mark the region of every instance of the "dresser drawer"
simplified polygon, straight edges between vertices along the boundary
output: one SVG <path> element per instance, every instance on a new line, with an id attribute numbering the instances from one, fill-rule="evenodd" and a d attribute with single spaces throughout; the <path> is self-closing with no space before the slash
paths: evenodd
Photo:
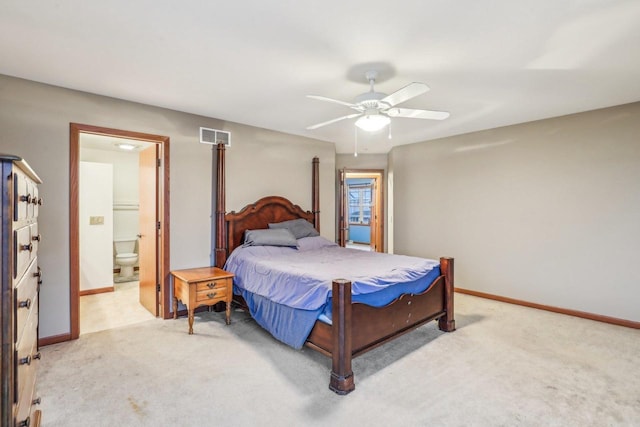
<path id="1" fill-rule="evenodd" d="M 38 233 L 38 223 L 34 223 L 29 226 L 30 228 L 30 241 L 32 245 L 32 251 L 31 249 L 32 257 L 35 257 L 37 254 L 39 242 L 41 241 L 41 237 Z"/>
<path id="2" fill-rule="evenodd" d="M 16 378 L 15 399 L 16 403 L 22 399 L 22 394 L 28 392 L 35 381 L 36 368 L 37 362 L 40 356 L 37 350 L 37 342 L 38 318 L 37 301 L 32 309 L 23 333 L 16 345 L 16 351 L 15 366 Z"/>
<path id="3" fill-rule="evenodd" d="M 26 208 L 27 206 L 27 213 L 26 217 L 29 218 L 33 218 L 34 210 L 34 204 L 33 202 L 37 200 L 34 196 L 34 192 L 35 186 L 30 180 L 27 180 L 27 188 L 28 200 L 29 198 Z"/>
<path id="4" fill-rule="evenodd" d="M 39 194 L 38 186 L 34 184 L 32 191 L 33 191 L 32 200 L 32 204 L 33 208 L 32 210 L 31 217 L 35 219 L 36 218 L 38 217 L 39 209 L 39 207 L 42 203 L 42 199 L 40 199 Z"/>
<path id="5" fill-rule="evenodd" d="M 14 279 L 22 276 L 32 259 L 35 257 L 34 246 L 31 239 L 31 229 L 28 225 L 14 231 Z"/>
<path id="6" fill-rule="evenodd" d="M 28 207 L 31 206 L 32 196 L 29 191 L 28 178 L 20 172 L 16 172 L 13 174 L 14 182 L 14 221 L 19 221 L 27 218 L 28 212 Z"/>
<path id="7" fill-rule="evenodd" d="M 29 178 L 20 172 L 16 172 L 14 175 L 14 221 L 19 221 L 30 218 L 37 218 L 39 206 L 43 203 L 39 196 L 38 186 Z"/>
<path id="8" fill-rule="evenodd" d="M 33 400 L 37 399 L 35 383 L 35 376 L 34 381 L 28 385 L 31 387 L 25 388 L 16 409 L 16 426 L 23 425 L 28 425 L 29 427 L 36 426 L 36 422 L 37 418 L 35 413 L 36 411 L 36 405 Z"/>
<path id="9" fill-rule="evenodd" d="M 196 292 L 196 303 L 205 303 L 224 300 L 226 301 L 229 292 L 229 288 L 225 287 L 218 286 L 213 289 L 209 289 Z"/>
<path id="10" fill-rule="evenodd" d="M 38 268 L 37 259 L 32 262 L 27 271 L 18 284 L 14 292 L 15 327 L 15 335 L 14 339 L 17 343 L 23 333 L 27 321 L 33 308 L 37 311 L 36 302 L 38 287 Z"/>

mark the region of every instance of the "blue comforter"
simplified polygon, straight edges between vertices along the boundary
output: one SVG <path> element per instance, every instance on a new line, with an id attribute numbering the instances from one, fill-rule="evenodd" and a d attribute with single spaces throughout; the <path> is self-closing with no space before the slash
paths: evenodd
<path id="1" fill-rule="evenodd" d="M 299 248 L 267 246 L 238 247 L 228 259 L 224 269 L 234 273 L 234 292 L 243 296 L 255 320 L 277 338 L 296 349 L 301 347 L 319 315 L 325 313 L 330 319 L 330 313 L 326 310 L 331 297 L 332 280 L 345 279 L 352 282 L 352 300 L 379 306 L 386 305 L 403 293 L 415 293 L 424 291 L 439 274 L 439 263 L 434 260 L 398 255 L 370 252 L 343 248 L 319 236 L 298 239 Z"/>

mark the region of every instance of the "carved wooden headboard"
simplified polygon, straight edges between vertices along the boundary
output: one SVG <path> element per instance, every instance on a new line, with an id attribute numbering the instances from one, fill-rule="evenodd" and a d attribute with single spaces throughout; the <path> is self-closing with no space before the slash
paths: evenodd
<path id="1" fill-rule="evenodd" d="M 217 144 L 217 196 L 215 266 L 222 268 L 228 256 L 234 249 L 242 244 L 244 233 L 246 229 L 267 229 L 269 224 L 294 219 L 304 218 L 312 224 L 320 232 L 319 189 L 319 159 L 314 157 L 312 163 L 312 211 L 305 211 L 284 197 L 276 196 L 270 196 L 262 198 L 254 203 L 248 205 L 238 212 L 225 213 L 225 148 L 224 144 Z"/>
<path id="2" fill-rule="evenodd" d="M 243 240 L 244 231 L 248 229 L 267 229 L 269 223 L 275 223 L 295 219 L 303 218 L 313 224 L 314 214 L 310 211 L 305 211 L 284 197 L 276 196 L 271 196 L 263 198 L 252 204 L 248 205 L 238 212 L 232 212 L 224 216 L 227 224 L 227 249 L 229 254 L 237 247 L 241 245 Z"/>

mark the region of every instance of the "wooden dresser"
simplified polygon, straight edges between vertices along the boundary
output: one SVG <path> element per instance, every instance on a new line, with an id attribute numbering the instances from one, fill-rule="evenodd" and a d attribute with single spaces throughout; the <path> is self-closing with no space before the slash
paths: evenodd
<path id="1" fill-rule="evenodd" d="M 1 390 L 0 397 L 1 413 L 0 426 L 5 427 L 31 427 L 40 425 L 41 411 L 36 408 L 40 401 L 36 392 L 36 369 L 40 355 L 38 350 L 39 296 L 39 288 L 41 281 L 41 272 L 38 266 L 37 252 L 40 239 L 37 220 L 42 200 L 38 191 L 39 178 L 26 162 L 19 157 L 0 154 L 0 167 L 2 172 L 0 232 L 1 242 L 1 266 L 0 270 L 1 282 Z"/>

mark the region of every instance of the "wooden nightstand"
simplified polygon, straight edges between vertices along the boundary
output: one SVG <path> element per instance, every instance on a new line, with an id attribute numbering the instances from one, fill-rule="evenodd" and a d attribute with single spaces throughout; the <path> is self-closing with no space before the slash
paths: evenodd
<path id="1" fill-rule="evenodd" d="M 173 305 L 174 319 L 177 319 L 178 302 L 179 300 L 188 307 L 189 334 L 193 334 L 194 311 L 197 307 L 205 305 L 210 306 L 223 301 L 226 303 L 226 325 L 230 324 L 233 278 L 233 274 L 216 267 L 204 267 L 172 271 L 173 279 Z"/>

